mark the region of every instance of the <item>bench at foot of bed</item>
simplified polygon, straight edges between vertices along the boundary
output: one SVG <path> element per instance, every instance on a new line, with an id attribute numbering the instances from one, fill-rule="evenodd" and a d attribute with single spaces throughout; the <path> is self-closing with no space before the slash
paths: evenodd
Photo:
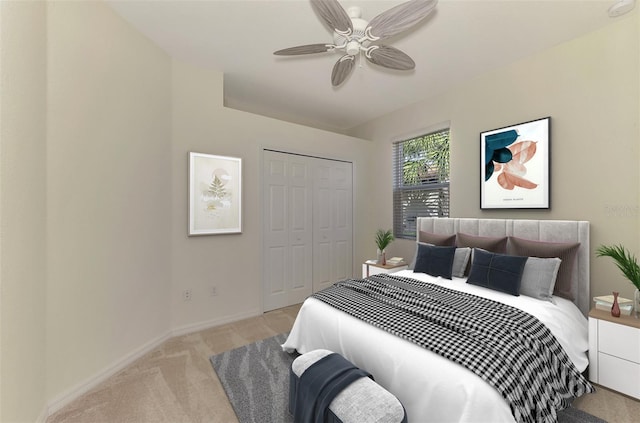
<path id="1" fill-rule="evenodd" d="M 294 417 L 295 423 L 309 423 L 322 416 L 320 420 L 326 423 L 407 423 L 406 411 L 397 398 L 375 382 L 369 373 L 355 366 L 341 356 L 328 350 L 320 349 L 304 354 L 295 359 L 290 370 L 289 411 Z"/>

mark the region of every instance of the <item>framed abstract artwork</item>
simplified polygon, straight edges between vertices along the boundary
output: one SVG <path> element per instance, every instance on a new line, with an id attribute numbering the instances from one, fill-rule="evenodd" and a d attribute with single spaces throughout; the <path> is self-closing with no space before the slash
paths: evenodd
<path id="1" fill-rule="evenodd" d="M 535 120 L 480 133 L 481 176 L 480 181 L 480 209 L 550 209 L 550 116 Z"/>
<path id="2" fill-rule="evenodd" d="M 189 157 L 189 236 L 200 235 L 227 234 L 242 233 L 242 159 L 238 158 L 190 152 Z"/>

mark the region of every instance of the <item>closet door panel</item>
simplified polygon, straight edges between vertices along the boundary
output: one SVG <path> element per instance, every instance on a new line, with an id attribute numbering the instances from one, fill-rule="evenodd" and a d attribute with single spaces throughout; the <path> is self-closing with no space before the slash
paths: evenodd
<path id="1" fill-rule="evenodd" d="M 334 279 L 339 280 L 344 279 L 352 276 L 352 266 L 351 262 L 347 262 L 347 260 L 351 255 L 349 251 L 350 247 L 349 243 L 342 241 L 338 241 L 334 243 L 335 255 L 333 266 L 334 268 Z"/>
<path id="2" fill-rule="evenodd" d="M 307 158 L 264 150 L 263 163 L 263 187 L 264 197 L 263 208 L 265 215 L 263 219 L 263 260 L 264 278 L 263 299 L 265 311 L 283 307 L 301 302 L 311 294 L 312 280 L 312 267 L 311 174 Z"/>
<path id="3" fill-rule="evenodd" d="M 286 187 L 274 185 L 269 185 L 268 189 L 269 225 L 268 227 L 269 231 L 276 233 L 284 234 L 286 229 L 286 220 L 287 218 L 286 209 L 280 205 L 285 204 L 287 200 Z"/>
<path id="4" fill-rule="evenodd" d="M 333 253 L 332 248 L 332 225 L 333 221 L 332 212 L 331 185 L 331 169 L 328 161 L 317 159 L 314 163 L 313 198 L 313 225 L 314 229 L 313 233 L 314 239 L 313 286 L 313 291 L 317 292 L 329 286 L 335 282 L 332 270 Z"/>
<path id="5" fill-rule="evenodd" d="M 321 242 L 314 244 L 314 264 L 313 271 L 314 287 L 317 285 L 328 286 L 334 282 L 331 277 L 330 249 L 331 245 L 329 242 Z"/>
<path id="6" fill-rule="evenodd" d="M 286 271 L 285 267 L 286 263 L 286 252 L 284 247 L 270 247 L 268 251 L 268 268 L 267 266 L 268 276 L 267 280 L 271 282 L 267 286 L 270 295 L 284 294 L 286 288 L 285 283 Z"/>
<path id="7" fill-rule="evenodd" d="M 353 207 L 352 168 L 352 163 L 336 162 L 333 167 L 332 179 L 334 204 L 333 211 L 334 215 L 333 236 L 334 247 L 336 254 L 334 261 L 336 279 L 341 279 L 353 276 L 353 218 L 352 211 Z"/>
<path id="8" fill-rule="evenodd" d="M 304 245 L 292 245 L 291 250 L 291 257 L 292 255 L 291 266 L 292 275 L 291 282 L 291 289 L 294 291 L 298 291 L 302 290 L 306 293 L 306 289 L 309 285 L 307 284 L 309 267 L 306 264 L 306 256 L 308 252 L 308 248 Z"/>
<path id="9" fill-rule="evenodd" d="M 264 194 L 264 248 L 263 260 L 264 264 L 263 289 L 264 307 L 269 310 L 277 308 L 287 300 L 287 286 L 290 280 L 289 263 L 289 232 L 287 227 L 289 218 L 289 208 L 284 206 L 288 201 L 289 194 L 288 183 L 288 166 L 285 159 L 273 155 L 265 155 L 263 180 Z"/>
<path id="10" fill-rule="evenodd" d="M 313 253 L 312 236 L 312 173 L 308 158 L 289 154 L 290 186 L 289 190 L 290 194 L 288 206 L 290 219 L 289 224 L 290 234 L 289 243 L 291 250 L 291 281 L 288 296 L 288 305 L 302 302 L 312 291 L 312 257 Z"/>
<path id="11" fill-rule="evenodd" d="M 352 266 L 352 164 L 343 162 L 322 159 L 318 159 L 315 166 L 313 215 L 314 219 L 314 281 L 313 288 L 315 292 L 325 288 L 339 280 L 351 277 L 353 273 Z M 320 258 L 315 251 L 321 246 L 327 250 Z"/>

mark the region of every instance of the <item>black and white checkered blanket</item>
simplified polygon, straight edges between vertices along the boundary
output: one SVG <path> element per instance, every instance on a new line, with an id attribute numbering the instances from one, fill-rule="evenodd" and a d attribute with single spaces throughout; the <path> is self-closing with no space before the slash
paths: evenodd
<path id="1" fill-rule="evenodd" d="M 516 422 L 557 422 L 557 410 L 568 407 L 572 399 L 594 390 L 591 384 L 580 374 L 550 330 L 536 318 L 518 309 L 495 301 L 409 278 L 383 274 L 363 279 L 347 279 L 313 295 L 317 299 L 377 327 L 421 346 L 466 367 L 498 390 L 508 403 Z"/>

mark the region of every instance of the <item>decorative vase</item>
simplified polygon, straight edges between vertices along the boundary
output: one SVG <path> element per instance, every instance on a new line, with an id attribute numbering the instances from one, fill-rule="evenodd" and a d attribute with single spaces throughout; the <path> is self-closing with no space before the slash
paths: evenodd
<path id="1" fill-rule="evenodd" d="M 617 292 L 613 292 L 614 301 L 611 309 L 611 315 L 614 317 L 620 317 L 620 310 L 618 301 L 618 297 L 619 293 Z"/>
<path id="2" fill-rule="evenodd" d="M 634 308 L 635 316 L 636 318 L 640 318 L 640 289 L 638 289 L 636 288 L 634 295 Z"/>
<path id="3" fill-rule="evenodd" d="M 385 250 L 382 250 L 381 253 L 380 264 L 385 265 L 386 265 L 386 254 Z"/>

